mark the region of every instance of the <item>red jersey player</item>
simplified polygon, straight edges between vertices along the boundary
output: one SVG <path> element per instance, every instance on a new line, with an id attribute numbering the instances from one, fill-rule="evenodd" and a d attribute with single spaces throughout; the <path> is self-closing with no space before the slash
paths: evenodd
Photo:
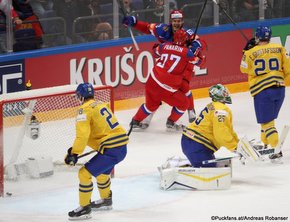
<path id="1" fill-rule="evenodd" d="M 178 10 L 175 10 L 170 13 L 170 24 L 159 23 L 161 24 L 150 23 L 138 20 L 135 16 L 125 16 L 123 19 L 123 25 L 130 26 L 143 33 L 147 34 L 151 34 L 157 38 L 159 42 L 163 43 L 166 42 L 172 42 L 174 33 L 178 30 L 182 29 L 187 33 L 190 44 L 189 48 L 191 49 L 194 54 L 196 58 L 194 65 L 201 66 L 205 61 L 205 57 L 202 53 L 202 51 L 206 46 L 205 42 L 200 39 L 198 35 L 194 35 L 194 30 L 183 27 L 184 17 L 182 11 Z M 185 93 L 188 98 L 189 102 L 188 112 L 189 118 L 189 122 L 193 122 L 195 118 L 194 102 L 192 95 L 191 90 L 187 90 L 189 91 Z M 193 73 L 193 67 L 192 65 L 191 76 Z M 191 78 L 188 78 L 189 82 L 191 81 Z"/>
<path id="2" fill-rule="evenodd" d="M 174 32 L 174 41 L 161 44 L 154 49 L 154 54 L 158 59 L 145 85 L 145 103 L 141 105 L 141 106 L 133 118 L 131 124 L 132 128 L 145 128 L 149 127 L 141 123 L 145 118 L 157 110 L 162 101 L 173 107 L 170 115 L 167 120 L 166 124 L 166 128 L 177 129 L 180 127 L 175 123 L 183 114 L 187 109 L 189 105 L 189 102 L 185 94 L 189 89 L 189 80 L 191 77 L 191 72 L 188 71 L 189 69 L 195 61 L 195 57 L 192 51 L 186 47 L 187 35 L 183 28 Z"/>

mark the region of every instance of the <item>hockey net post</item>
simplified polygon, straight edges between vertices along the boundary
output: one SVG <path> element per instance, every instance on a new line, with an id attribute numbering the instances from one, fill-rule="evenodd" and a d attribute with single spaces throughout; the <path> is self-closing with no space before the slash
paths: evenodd
<path id="1" fill-rule="evenodd" d="M 78 110 L 81 104 L 74 93 L 78 85 L 66 85 L 61 86 L 24 91 L 0 95 L 0 112 L 1 116 L 0 121 L 0 196 L 4 196 L 5 167 L 9 165 L 18 164 L 22 164 L 30 158 L 36 156 L 48 156 L 52 158 L 54 164 L 63 164 L 63 160 L 67 150 L 72 144 L 75 137 L 75 118 Z M 95 94 L 95 99 L 104 103 L 108 103 L 114 113 L 114 95 L 112 86 L 94 86 Z M 32 116 L 38 121 L 39 124 L 36 138 L 32 136 L 31 125 Z M 81 161 L 85 162 L 87 159 L 85 158 Z"/>

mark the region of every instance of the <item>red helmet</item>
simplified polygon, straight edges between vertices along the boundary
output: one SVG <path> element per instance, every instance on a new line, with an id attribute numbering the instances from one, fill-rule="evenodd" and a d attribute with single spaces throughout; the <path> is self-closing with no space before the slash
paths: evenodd
<path id="1" fill-rule="evenodd" d="M 174 33 L 173 39 L 173 43 L 177 45 L 184 46 L 188 38 L 188 36 L 186 32 L 182 29 L 178 30 Z"/>
<path id="2" fill-rule="evenodd" d="M 180 10 L 173 10 L 170 14 L 170 19 L 182 19 L 183 21 L 184 16 L 182 11 Z"/>

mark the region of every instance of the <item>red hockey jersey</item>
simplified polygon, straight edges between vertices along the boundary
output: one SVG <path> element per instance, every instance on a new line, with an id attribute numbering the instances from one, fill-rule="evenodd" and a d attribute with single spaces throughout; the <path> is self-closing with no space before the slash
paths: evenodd
<path id="1" fill-rule="evenodd" d="M 161 87 L 173 92 L 179 89 L 184 78 L 190 81 L 192 73 L 193 65 L 195 62 L 195 57 L 192 51 L 186 47 L 179 46 L 169 42 L 157 46 L 154 50 L 155 55 L 158 59 L 152 71 L 151 76 Z"/>

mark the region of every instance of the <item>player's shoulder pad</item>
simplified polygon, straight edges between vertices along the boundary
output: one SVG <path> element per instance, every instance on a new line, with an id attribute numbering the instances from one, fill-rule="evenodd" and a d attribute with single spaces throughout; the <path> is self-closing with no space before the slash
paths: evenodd
<path id="1" fill-rule="evenodd" d="M 185 28 L 183 28 L 189 36 L 193 36 L 194 35 L 194 31 L 191 29 L 183 27 Z"/>
<path id="2" fill-rule="evenodd" d="M 158 36 L 163 37 L 165 37 L 165 33 L 171 32 L 171 26 L 167 24 L 161 23 L 159 25 L 158 23 L 155 27 L 156 32 Z"/>

